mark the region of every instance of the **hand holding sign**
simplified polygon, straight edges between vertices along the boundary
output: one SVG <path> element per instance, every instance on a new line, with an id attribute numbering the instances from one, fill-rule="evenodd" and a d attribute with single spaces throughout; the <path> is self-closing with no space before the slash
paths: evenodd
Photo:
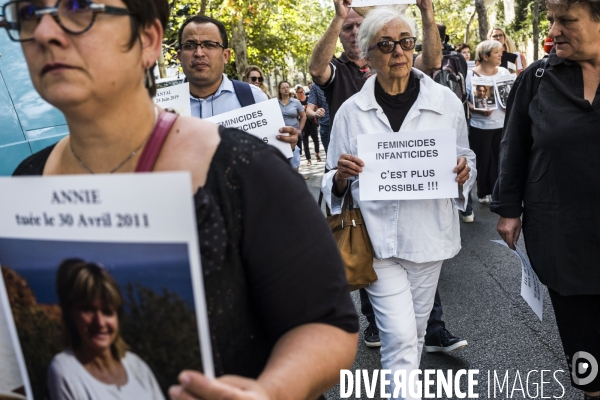
<path id="1" fill-rule="evenodd" d="M 459 186 L 463 186 L 465 182 L 469 179 L 470 173 L 470 169 L 467 164 L 467 161 L 465 157 L 462 157 L 458 158 L 458 163 L 454 171 L 457 175 L 456 180 L 457 181 Z"/>

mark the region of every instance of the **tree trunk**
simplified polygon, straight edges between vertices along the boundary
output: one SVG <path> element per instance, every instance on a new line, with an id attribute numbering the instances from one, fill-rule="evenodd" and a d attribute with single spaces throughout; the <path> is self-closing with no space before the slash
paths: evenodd
<path id="1" fill-rule="evenodd" d="M 164 54 L 161 50 L 161 53 L 157 61 L 159 72 L 160 78 L 163 79 L 167 77 L 166 70 L 165 60 L 164 58 Z"/>
<path id="2" fill-rule="evenodd" d="M 239 21 L 233 25 L 232 33 L 232 37 L 231 44 L 235 54 L 236 66 L 237 75 L 239 80 L 243 80 L 243 74 L 246 69 L 248 65 L 247 52 L 247 45 L 245 27 L 244 29 L 243 22 L 241 15 Z"/>
<path id="3" fill-rule="evenodd" d="M 539 39 L 539 4 L 538 0 L 533 0 L 533 36 L 534 52 L 533 57 L 534 61 L 538 60 L 539 55 L 538 52 L 540 40 Z"/>
<path id="4" fill-rule="evenodd" d="M 207 0 L 202 0 L 201 3 L 201 5 L 199 15 L 205 15 L 206 13 Z"/>
<path id="5" fill-rule="evenodd" d="M 475 8 L 478 16 L 479 32 L 479 37 L 481 41 L 487 40 L 487 35 L 489 28 L 486 7 L 483 0 L 475 0 Z"/>
<path id="6" fill-rule="evenodd" d="M 476 10 L 475 12 L 474 10 L 470 17 L 467 25 L 466 28 L 464 40 L 464 43 L 469 43 L 470 29 L 470 27 L 474 18 L 476 14 Z"/>

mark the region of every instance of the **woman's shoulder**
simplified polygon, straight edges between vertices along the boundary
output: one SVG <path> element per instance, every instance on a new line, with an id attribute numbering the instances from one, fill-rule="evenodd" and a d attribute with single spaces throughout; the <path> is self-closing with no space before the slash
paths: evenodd
<path id="1" fill-rule="evenodd" d="M 13 173 L 13 177 L 14 176 L 42 175 L 44 168 L 49 157 L 55 146 L 56 145 L 52 145 L 48 147 L 35 153 L 28 157 L 20 163 Z"/>
<path id="2" fill-rule="evenodd" d="M 76 372 L 76 367 L 79 362 L 71 350 L 68 349 L 56 354 L 53 358 L 48 368 L 49 372 L 55 374 L 60 375 L 66 372 L 73 374 Z"/>
<path id="3" fill-rule="evenodd" d="M 507 76 L 511 75 L 511 72 L 506 68 L 499 66 L 498 69 L 498 73 L 494 76 L 499 77 Z"/>
<path id="4" fill-rule="evenodd" d="M 121 361 L 129 367 L 132 371 L 136 373 L 147 372 L 151 372 L 149 367 L 147 363 L 140 357 L 136 354 L 130 351 L 127 351 Z"/>

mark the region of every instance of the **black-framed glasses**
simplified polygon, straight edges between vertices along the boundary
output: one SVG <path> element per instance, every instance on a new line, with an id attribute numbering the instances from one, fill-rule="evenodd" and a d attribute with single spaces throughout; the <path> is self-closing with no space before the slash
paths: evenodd
<path id="1" fill-rule="evenodd" d="M 369 51 L 374 49 L 377 47 L 381 53 L 387 54 L 392 53 L 395 49 L 397 44 L 401 46 L 402 50 L 407 51 L 414 50 L 416 43 L 416 37 L 406 37 L 397 41 L 387 40 L 382 41 L 370 46 L 368 49 Z"/>
<path id="2" fill-rule="evenodd" d="M 71 34 L 81 34 L 89 30 L 92 26 L 98 13 L 102 13 L 114 15 L 132 15 L 128 9 L 95 3 L 90 0 L 58 0 L 54 7 L 41 7 L 38 2 L 27 0 L 18 0 L 8 2 L 2 6 L 2 14 L 0 18 L 0 26 L 6 29 L 11 40 L 21 42 L 33 40 L 35 30 L 41 18 L 45 15 L 51 15 L 63 30 Z"/>
<path id="3" fill-rule="evenodd" d="M 204 50 L 215 50 L 219 48 L 225 49 L 225 46 L 220 43 L 214 41 L 207 40 L 199 42 L 193 42 L 189 41 L 182 44 L 181 47 L 182 50 L 188 52 L 196 52 L 198 46 Z"/>
<path id="4" fill-rule="evenodd" d="M 504 37 L 504 34 L 500 33 L 502 34 L 496 34 L 491 36 L 492 39 L 499 39 Z"/>
<path id="5" fill-rule="evenodd" d="M 254 77 L 249 77 L 249 79 L 253 82 L 259 81 L 257 82 L 262 83 L 264 81 L 263 77 L 259 77 L 253 76 Z"/>

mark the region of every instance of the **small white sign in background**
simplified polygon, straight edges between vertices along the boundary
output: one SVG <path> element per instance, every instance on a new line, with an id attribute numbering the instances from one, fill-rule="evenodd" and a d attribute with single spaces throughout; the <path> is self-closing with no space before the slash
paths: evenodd
<path id="1" fill-rule="evenodd" d="M 287 135 L 279 132 L 279 129 L 285 126 L 278 99 L 273 99 L 214 116 L 206 119 L 205 120 L 227 127 L 240 129 L 249 133 L 280 150 L 287 159 L 293 156 L 290 144 L 277 140 L 277 135 Z"/>
<path id="2" fill-rule="evenodd" d="M 454 198 L 458 197 L 458 185 L 456 181 L 456 175 L 453 171 L 457 164 L 456 139 L 456 131 L 452 129 L 441 130 L 371 134 L 363 134 L 357 136 L 358 156 L 365 164 L 363 171 L 359 176 L 360 180 L 360 200 L 408 200 Z"/>
<path id="3" fill-rule="evenodd" d="M 157 89 L 157 93 L 153 100 L 158 105 L 164 109 L 172 109 L 182 116 L 191 116 L 190 95 L 188 82 L 180 84 Z"/>
<path id="4" fill-rule="evenodd" d="M 502 240 L 493 240 L 491 241 L 510 249 L 519 259 L 521 263 L 522 269 L 521 295 L 542 322 L 543 306 L 542 285 L 531 265 L 527 257 L 518 246 L 515 246 L 516 251 L 509 248 L 507 244 Z"/>

